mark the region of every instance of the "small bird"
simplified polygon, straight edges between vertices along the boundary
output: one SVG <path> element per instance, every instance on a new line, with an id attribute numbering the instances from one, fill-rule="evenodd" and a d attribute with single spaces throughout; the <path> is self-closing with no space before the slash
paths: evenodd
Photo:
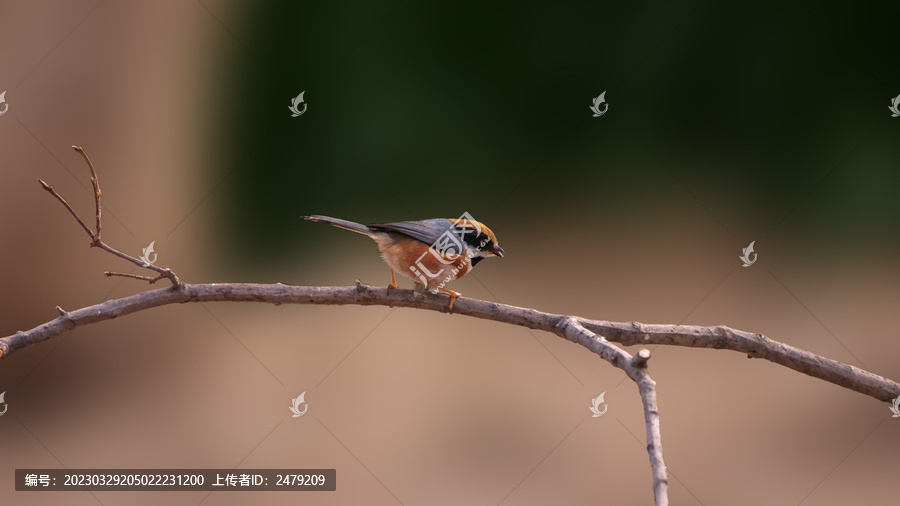
<path id="1" fill-rule="evenodd" d="M 482 259 L 493 256 L 503 257 L 504 251 L 499 245 L 495 234 L 488 227 L 473 219 L 434 219 L 366 225 L 341 219 L 318 215 L 302 217 L 307 220 L 325 223 L 369 236 L 377 243 L 382 257 L 391 270 L 391 288 L 397 288 L 394 273 L 396 271 L 419 284 L 434 291 L 440 289 L 450 295 L 449 311 L 461 293 L 446 288 L 445 284 L 466 275 Z"/>

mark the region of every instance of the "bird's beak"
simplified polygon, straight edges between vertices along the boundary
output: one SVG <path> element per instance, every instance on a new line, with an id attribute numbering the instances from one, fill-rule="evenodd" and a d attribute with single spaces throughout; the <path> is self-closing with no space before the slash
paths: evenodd
<path id="1" fill-rule="evenodd" d="M 504 250 L 499 246 L 495 246 L 491 248 L 490 252 L 499 257 L 503 258 L 504 254 Z"/>

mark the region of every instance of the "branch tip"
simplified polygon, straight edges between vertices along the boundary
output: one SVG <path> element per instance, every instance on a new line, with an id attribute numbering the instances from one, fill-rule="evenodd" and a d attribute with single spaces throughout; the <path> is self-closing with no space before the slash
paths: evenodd
<path id="1" fill-rule="evenodd" d="M 101 191 L 99 185 L 99 181 L 92 162 L 83 148 L 79 146 L 73 146 L 74 149 L 80 153 L 88 165 L 91 173 L 91 181 L 95 197 L 96 221 L 96 236 L 99 240 L 101 236 Z"/>
<path id="2" fill-rule="evenodd" d="M 79 224 L 91 238 L 90 247 L 98 247 L 114 255 L 129 261 L 138 266 L 150 269 L 159 275 L 155 278 L 148 276 L 141 276 L 111 272 L 103 272 L 107 277 L 114 276 L 125 276 L 147 281 L 151 284 L 165 278 L 169 279 L 176 289 L 183 288 L 183 284 L 178 277 L 169 269 L 150 265 L 130 255 L 125 254 L 111 247 L 102 241 L 102 234 L 101 216 L 102 212 L 101 199 L 101 191 L 98 178 L 92 162 L 85 151 L 81 146 L 72 145 L 73 149 L 80 153 L 86 162 L 91 172 L 91 182 L 94 192 L 96 223 L 95 230 L 91 230 L 62 196 L 50 185 L 38 178 L 38 182 L 66 208 Z"/>
<path id="3" fill-rule="evenodd" d="M 140 280 L 147 281 L 151 284 L 165 276 L 161 274 L 160 276 L 154 277 L 139 275 L 128 273 L 113 272 L 107 271 L 103 273 L 108 277 L 118 276 L 119 277 L 126 277 Z"/>
<path id="4" fill-rule="evenodd" d="M 640 368 L 645 368 L 649 359 L 651 355 L 650 350 L 646 349 L 642 349 L 634 355 L 633 362 L 633 366 Z"/>

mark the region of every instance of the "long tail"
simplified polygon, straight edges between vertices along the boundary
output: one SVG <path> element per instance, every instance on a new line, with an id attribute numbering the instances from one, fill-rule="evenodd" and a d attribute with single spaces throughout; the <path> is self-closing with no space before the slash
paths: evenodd
<path id="1" fill-rule="evenodd" d="M 320 215 L 313 215 L 309 216 L 305 216 L 302 218 L 311 221 L 326 223 L 341 228 L 363 234 L 367 235 L 371 237 L 374 232 L 368 227 L 362 224 L 346 220 Z"/>

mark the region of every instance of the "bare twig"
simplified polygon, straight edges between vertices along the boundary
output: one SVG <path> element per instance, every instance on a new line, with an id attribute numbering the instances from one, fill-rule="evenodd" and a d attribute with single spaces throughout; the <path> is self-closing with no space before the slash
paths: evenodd
<path id="1" fill-rule="evenodd" d="M 642 400 L 645 420 L 647 447 L 651 465 L 655 501 L 657 506 L 668 505 L 667 488 L 667 477 L 662 448 L 659 415 L 656 397 L 655 381 L 651 379 L 646 369 L 647 361 L 650 356 L 649 350 L 642 349 L 634 356 L 610 343 L 604 338 L 585 328 L 577 317 L 563 317 L 559 325 L 562 330 L 561 336 L 586 347 L 626 373 L 637 384 Z"/>
<path id="2" fill-rule="evenodd" d="M 97 239 L 95 233 L 84 223 L 73 209 L 63 197 L 56 192 L 52 185 L 46 184 L 42 179 L 38 178 L 37 180 L 41 185 L 45 189 L 61 202 L 77 221 L 85 231 L 92 239 L 92 247 Z"/>
<path id="3" fill-rule="evenodd" d="M 102 229 L 101 220 L 101 192 L 97 175 L 90 159 L 82 147 L 78 146 L 71 146 L 82 155 L 89 167 L 91 174 L 91 182 L 93 187 L 96 213 L 96 231 L 91 230 L 68 203 L 53 187 L 42 180 L 38 179 L 41 186 L 61 202 L 91 238 L 91 246 L 100 248 L 108 252 L 133 263 L 138 266 L 152 270 L 158 273 L 157 277 L 130 275 L 125 276 L 148 281 L 152 284 L 161 279 L 165 278 L 169 279 L 175 289 L 179 288 L 184 285 L 171 269 L 158 267 L 121 252 L 102 241 L 101 234 Z M 121 275 L 117 273 L 106 273 L 107 276 Z"/>
<path id="4" fill-rule="evenodd" d="M 93 165 L 90 159 L 82 147 L 73 145 L 72 148 L 79 152 L 88 164 L 91 174 L 91 181 L 95 197 L 96 221 L 96 236 L 99 241 L 102 237 L 101 220 L 101 192 L 99 186 L 99 181 Z"/>
<path id="5" fill-rule="evenodd" d="M 108 277 L 118 276 L 121 277 L 126 277 L 146 281 L 150 284 L 154 284 L 155 282 L 165 278 L 165 276 L 161 274 L 155 277 L 139 275 L 134 274 L 130 273 L 126 273 L 114 272 L 107 271 L 103 273 Z"/>
<path id="6" fill-rule="evenodd" d="M 761 358 L 803 373 L 856 391 L 883 401 L 888 402 L 900 395 L 900 384 L 860 368 L 834 360 L 770 339 L 762 334 L 743 331 L 724 326 L 707 327 L 680 325 L 655 325 L 632 322 L 626 323 L 584 320 L 585 327 L 603 336 L 609 340 L 626 346 L 637 345 L 671 345 L 700 348 L 726 349 L 746 354 L 748 358 Z"/>

